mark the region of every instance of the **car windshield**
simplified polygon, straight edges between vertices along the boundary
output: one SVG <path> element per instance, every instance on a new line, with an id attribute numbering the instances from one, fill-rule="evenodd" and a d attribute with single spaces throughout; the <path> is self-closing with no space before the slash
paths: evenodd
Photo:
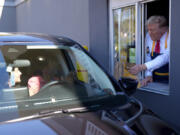
<path id="1" fill-rule="evenodd" d="M 55 107 L 53 106 L 69 105 L 78 101 L 82 102 L 89 101 L 99 98 L 107 97 L 111 95 L 116 95 L 115 90 L 111 82 L 107 76 L 97 64 L 86 54 L 76 45 L 70 47 L 62 45 L 5 45 L 1 46 L 0 55 L 0 75 L 1 73 L 0 82 L 0 112 L 1 116 L 0 121 L 11 120 L 9 119 L 27 116 L 27 112 L 36 112 L 42 109 L 46 110 Z M 11 115 L 7 115 L 8 112 Z"/>

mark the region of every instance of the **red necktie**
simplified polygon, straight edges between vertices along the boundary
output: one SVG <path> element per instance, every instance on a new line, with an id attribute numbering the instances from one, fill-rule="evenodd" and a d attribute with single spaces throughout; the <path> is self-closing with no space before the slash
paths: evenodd
<path id="1" fill-rule="evenodd" d="M 160 40 L 157 40 L 157 42 L 155 48 L 155 53 L 160 53 Z"/>

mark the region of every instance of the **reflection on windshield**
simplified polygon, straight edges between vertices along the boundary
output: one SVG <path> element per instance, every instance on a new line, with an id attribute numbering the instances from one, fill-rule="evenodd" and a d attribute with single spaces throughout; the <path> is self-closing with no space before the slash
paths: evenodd
<path id="1" fill-rule="evenodd" d="M 0 110 L 7 105 L 10 109 L 15 103 L 16 109 L 22 108 L 22 110 L 28 110 L 29 106 L 46 104 L 53 103 L 53 105 L 56 103 L 62 104 L 58 101 L 67 101 L 75 99 L 78 100 L 85 99 L 89 99 L 93 97 L 98 97 L 110 95 L 114 95 L 115 91 L 113 86 L 104 72 L 94 63 L 92 59 L 80 50 L 74 47 L 59 46 L 51 45 L 36 46 L 14 45 L 1 47 L 0 58 L 0 71 L 1 75 L 0 82 Z M 51 107 L 50 105 L 45 107 Z M 17 107 L 16 103 L 19 105 Z"/>

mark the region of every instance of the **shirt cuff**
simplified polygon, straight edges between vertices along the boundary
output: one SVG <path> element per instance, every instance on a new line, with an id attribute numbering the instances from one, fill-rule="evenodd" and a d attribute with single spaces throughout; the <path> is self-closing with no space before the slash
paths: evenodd
<path id="1" fill-rule="evenodd" d="M 146 65 L 147 69 L 148 70 L 152 69 L 152 65 L 150 60 L 149 62 L 143 63 Z M 150 72 L 152 72 L 151 70 Z"/>
<path id="2" fill-rule="evenodd" d="M 152 76 L 152 72 L 147 70 L 145 73 L 146 78 L 148 76 Z"/>

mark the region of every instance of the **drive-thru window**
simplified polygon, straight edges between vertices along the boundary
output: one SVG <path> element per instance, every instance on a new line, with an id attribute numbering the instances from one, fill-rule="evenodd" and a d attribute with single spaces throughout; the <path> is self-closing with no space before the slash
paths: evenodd
<path id="1" fill-rule="evenodd" d="M 112 60 L 111 66 L 111 70 L 117 80 L 120 77 L 129 77 L 141 80 L 145 78 L 145 74 L 146 73 L 142 72 L 136 76 L 132 75 L 128 72 L 129 67 L 131 67 L 136 64 L 143 64 L 145 61 L 146 52 L 145 43 L 145 37 L 147 32 L 146 25 L 145 25 L 148 18 L 153 15 L 160 15 L 165 17 L 168 21 L 169 24 L 169 18 L 170 14 L 169 12 L 170 4 L 171 0 L 115 0 L 110 0 L 110 27 L 111 55 L 112 53 L 111 62 Z M 167 83 L 153 82 L 154 83 L 150 83 L 145 87 L 140 87 L 141 91 L 142 90 L 150 91 L 167 95 L 169 95 L 169 84 Z M 170 34 L 170 29 L 169 32 Z"/>

